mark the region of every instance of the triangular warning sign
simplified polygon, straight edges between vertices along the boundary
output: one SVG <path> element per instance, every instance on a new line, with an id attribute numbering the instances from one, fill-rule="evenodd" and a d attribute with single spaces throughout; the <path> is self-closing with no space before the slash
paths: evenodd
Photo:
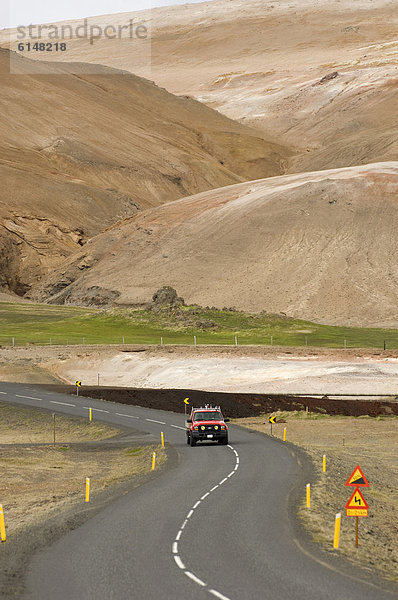
<path id="1" fill-rule="evenodd" d="M 345 485 L 347 486 L 360 487 L 369 487 L 369 483 L 366 478 L 362 470 L 359 465 L 357 465 Z"/>
<path id="2" fill-rule="evenodd" d="M 356 488 L 350 498 L 345 507 L 347 516 L 367 516 L 369 507 L 359 488 Z"/>

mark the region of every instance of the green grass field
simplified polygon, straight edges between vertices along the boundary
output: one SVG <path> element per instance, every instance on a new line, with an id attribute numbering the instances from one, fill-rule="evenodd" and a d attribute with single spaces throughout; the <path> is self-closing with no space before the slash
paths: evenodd
<path id="1" fill-rule="evenodd" d="M 41 345 L 112 344 L 131 343 L 146 344 L 160 344 L 163 337 L 163 344 L 194 344 L 194 335 L 198 344 L 235 345 L 235 335 L 239 345 L 306 346 L 340 348 L 383 348 L 385 340 L 387 349 L 398 348 L 398 330 L 386 329 L 329 326 L 274 315 L 252 314 L 229 310 L 205 309 L 193 306 L 184 306 L 177 309 L 155 312 L 148 310 L 114 309 L 108 311 L 73 307 L 47 305 L 0 303 L 0 342 L 1 346 L 37 344 Z"/>

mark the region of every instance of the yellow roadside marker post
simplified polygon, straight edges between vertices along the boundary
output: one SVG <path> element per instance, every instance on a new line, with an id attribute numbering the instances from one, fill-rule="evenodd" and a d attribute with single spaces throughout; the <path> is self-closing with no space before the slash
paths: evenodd
<path id="1" fill-rule="evenodd" d="M 78 380 L 75 382 L 76 388 L 76 396 L 79 396 L 79 388 L 80 388 L 82 384 L 80 380 Z"/>
<path id="2" fill-rule="evenodd" d="M 283 433 L 283 442 L 287 441 L 286 440 L 286 428 L 284 428 Z"/>
<path id="3" fill-rule="evenodd" d="M 340 529 L 341 525 L 341 513 L 337 513 L 335 517 L 335 524 L 334 535 L 333 548 L 338 550 L 339 546 Z"/>
<path id="4" fill-rule="evenodd" d="M 161 432 L 161 444 L 163 448 L 164 446 L 164 434 L 165 433 Z"/>
<path id="5" fill-rule="evenodd" d="M 90 478 L 86 478 L 85 498 L 85 502 L 88 503 L 90 499 Z"/>
<path id="6" fill-rule="evenodd" d="M 306 502 L 307 508 L 310 508 L 310 484 L 309 482 L 306 486 Z"/>
<path id="7" fill-rule="evenodd" d="M 326 455 L 323 455 L 323 471 L 325 474 L 326 470 Z"/>
<path id="8" fill-rule="evenodd" d="M 88 409 L 89 413 L 89 422 L 92 422 L 92 408 L 90 408 Z"/>
<path id="9" fill-rule="evenodd" d="M 156 462 L 156 454 L 157 453 L 153 452 L 152 457 L 152 471 L 155 470 Z"/>
<path id="10" fill-rule="evenodd" d="M 5 523 L 3 506 L 0 503 L 0 530 L 1 542 L 5 542 L 6 540 L 6 536 Z"/>

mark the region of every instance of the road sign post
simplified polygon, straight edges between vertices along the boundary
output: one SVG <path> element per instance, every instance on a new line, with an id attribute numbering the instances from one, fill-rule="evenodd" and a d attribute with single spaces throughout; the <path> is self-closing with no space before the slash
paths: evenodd
<path id="1" fill-rule="evenodd" d="M 189 405 L 189 397 L 188 397 L 184 399 L 184 412 L 186 416 L 187 413 L 187 405 Z"/>
<path id="2" fill-rule="evenodd" d="M 354 487 L 369 487 L 370 485 L 363 472 L 359 465 L 357 465 L 349 478 L 346 483 L 345 486 Z"/>
<path id="3" fill-rule="evenodd" d="M 368 513 L 369 507 L 359 487 L 369 487 L 369 483 L 359 465 L 357 465 L 345 485 L 351 487 L 356 487 L 345 507 L 346 509 L 346 516 L 355 516 L 355 547 L 358 548 L 359 544 L 359 517 L 367 517 Z"/>
<path id="4" fill-rule="evenodd" d="M 358 548 L 359 546 L 359 518 L 360 517 L 356 516 L 356 524 L 355 531 L 356 529 L 355 540 L 355 547 Z"/>
<path id="5" fill-rule="evenodd" d="M 79 388 L 80 388 L 82 384 L 80 380 L 78 380 L 75 382 L 76 388 L 76 395 L 79 396 Z"/>
<path id="6" fill-rule="evenodd" d="M 369 507 L 359 488 L 356 488 L 348 501 L 346 505 L 346 516 L 355 516 L 357 517 L 362 516 L 368 516 Z"/>
<path id="7" fill-rule="evenodd" d="M 276 424 L 276 417 L 275 415 L 271 415 L 273 416 L 269 417 L 270 429 L 270 434 L 272 437 L 272 425 L 275 424 Z"/>

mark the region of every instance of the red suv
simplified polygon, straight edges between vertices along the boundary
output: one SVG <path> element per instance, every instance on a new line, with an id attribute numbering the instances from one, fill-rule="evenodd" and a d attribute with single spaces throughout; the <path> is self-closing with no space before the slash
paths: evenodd
<path id="1" fill-rule="evenodd" d="M 226 424 L 230 419 L 224 419 L 219 407 L 211 407 L 207 405 L 203 408 L 192 408 L 190 417 L 186 422 L 186 426 L 187 444 L 194 447 L 198 441 L 217 441 L 219 444 L 228 445 L 228 428 Z"/>

